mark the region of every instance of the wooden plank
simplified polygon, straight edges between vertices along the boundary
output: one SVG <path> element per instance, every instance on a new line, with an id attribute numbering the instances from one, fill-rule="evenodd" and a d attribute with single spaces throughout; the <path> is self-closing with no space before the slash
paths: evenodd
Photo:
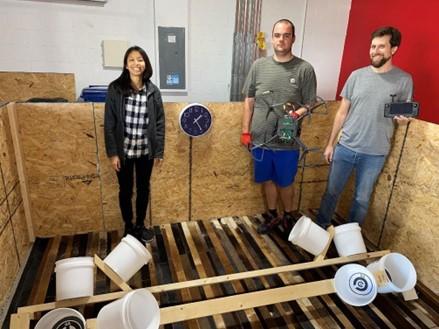
<path id="1" fill-rule="evenodd" d="M 20 185 L 20 190 L 22 198 L 27 228 L 30 242 L 34 242 L 35 238 L 32 218 L 32 214 L 30 201 L 28 188 L 27 177 L 24 164 L 24 157 L 22 149 L 21 142 L 19 135 L 19 129 L 15 106 L 15 103 L 8 103 L 7 106 L 11 132 L 14 149 L 15 157 L 19 179 Z"/>
<path id="2" fill-rule="evenodd" d="M 172 230 L 171 225 L 167 224 L 168 225 L 162 225 L 164 239 L 167 243 L 168 246 L 167 250 L 169 254 L 167 259 L 171 259 L 170 266 L 173 270 L 174 275 L 177 282 L 186 281 L 187 279 L 181 261 L 181 259 L 178 254 L 178 249 L 174 237 Z M 181 302 L 185 303 L 192 301 L 192 297 L 189 289 L 182 289 L 180 292 Z M 200 323 L 195 320 L 190 320 L 186 323 L 190 329 L 195 328 L 201 329 Z"/>
<path id="3" fill-rule="evenodd" d="M 334 237 L 335 232 L 334 225 L 333 227 L 332 225 L 328 227 L 327 230 L 329 234 L 329 238 L 327 243 L 325 247 L 321 253 L 314 258 L 314 262 L 315 261 L 323 260 L 326 256 L 326 255 Z"/>
<path id="4" fill-rule="evenodd" d="M 238 242 L 239 246 L 242 250 L 244 255 L 247 255 L 247 258 L 253 268 L 260 268 L 261 264 L 257 264 L 256 260 L 260 257 L 253 257 L 252 253 L 249 249 L 247 245 L 243 240 L 236 230 L 237 226 L 233 219 L 230 217 L 222 218 L 222 222 L 229 227 L 230 231 Z M 292 309 L 288 303 L 283 303 L 278 306 L 280 314 L 285 319 L 287 327 L 296 326 L 298 322 L 292 322 L 294 313 Z M 265 277 L 262 281 L 266 289 L 274 286 L 269 283 Z"/>
<path id="5" fill-rule="evenodd" d="M 230 259 L 236 271 L 247 272 L 253 269 L 246 258 L 242 255 L 242 251 L 235 245 L 233 236 L 229 236 L 223 226 L 221 225 L 220 220 L 213 220 L 212 223 L 224 247 L 227 251 L 227 255 Z M 257 308 L 256 311 L 257 312 L 263 327 L 277 327 L 281 325 L 276 321 L 280 313 L 277 305 L 272 305 L 270 306 L 265 306 Z M 243 285 L 250 291 L 264 289 L 263 280 L 265 278 L 256 278 L 252 280 L 248 279 L 243 280 Z"/>
<path id="6" fill-rule="evenodd" d="M 243 216 L 242 220 L 246 225 L 248 232 L 253 238 L 271 265 L 275 267 L 290 263 L 279 249 L 267 235 L 262 235 L 258 234 L 247 216 Z M 323 317 L 318 314 L 314 309 L 311 302 L 307 299 L 296 300 L 298 306 L 309 322 L 313 327 L 322 328 L 330 327 L 334 328 L 338 327 L 335 322 L 329 323 L 325 323 L 324 317 L 326 318 L 327 314 Z M 305 280 L 297 274 L 293 275 L 293 273 L 286 273 L 289 275 L 279 275 L 280 278 L 283 284 L 287 285 L 292 284 L 296 284 Z"/>
<path id="7" fill-rule="evenodd" d="M 207 278 L 208 276 L 203 265 L 198 251 L 196 247 L 190 232 L 187 222 L 180 223 L 186 239 L 186 241 L 189 247 L 194 264 L 200 278 Z M 215 291 L 212 286 L 208 285 L 204 287 L 204 292 L 207 298 L 211 299 L 216 297 Z M 222 316 L 214 315 L 213 319 L 217 328 L 226 328 L 226 325 Z"/>
<path id="8" fill-rule="evenodd" d="M 215 232 L 213 231 L 212 226 L 209 221 L 204 221 L 203 226 L 205 229 L 208 237 L 213 245 L 216 254 L 219 259 L 219 264 L 221 264 L 224 269 L 225 273 L 234 273 L 233 267 L 226 255 L 224 248 Z M 262 328 L 261 322 L 259 321 L 258 316 L 254 309 L 245 309 L 244 312 L 247 319 L 252 328 Z M 239 280 L 235 280 L 231 282 L 231 284 L 234 290 L 234 293 L 243 293 L 245 290 L 243 286 Z"/>
<path id="9" fill-rule="evenodd" d="M 191 319 L 240 310 L 278 303 L 296 299 L 335 293 L 333 279 L 319 281 L 284 287 L 270 289 L 242 294 L 234 296 L 230 296 L 197 302 L 169 307 L 160 309 L 160 324 L 162 325 Z"/>
<path id="10" fill-rule="evenodd" d="M 56 258 L 58 253 L 58 249 L 60 244 L 61 238 L 60 236 L 56 236 L 53 238 L 51 238 L 46 250 L 45 255 L 41 263 L 36 276 L 36 281 L 38 284 L 33 287 L 32 291 L 28 300 L 29 305 L 43 303 L 45 299 L 51 276 L 53 274 Z"/>
<path id="11" fill-rule="evenodd" d="M 12 314 L 10 320 L 10 329 L 29 329 L 30 327 L 30 314 L 25 314 Z"/>
<path id="12" fill-rule="evenodd" d="M 110 268 L 107 264 L 103 262 L 104 261 L 98 257 L 100 256 L 95 255 L 94 258 L 95 265 L 117 285 L 121 290 L 126 291 L 130 291 L 132 290 L 130 286 L 125 282 L 123 280 L 119 275 Z"/>
<path id="13" fill-rule="evenodd" d="M 346 263 L 367 259 L 378 258 L 390 252 L 387 250 L 374 252 L 369 253 L 331 259 L 326 259 L 319 262 L 309 262 L 282 266 L 278 267 L 224 275 L 208 278 L 204 278 L 181 282 L 159 285 L 146 288 L 152 293 L 158 293 L 186 288 L 203 286 L 204 285 L 215 284 L 232 281 L 252 278 L 291 271 L 298 271 L 308 269 L 314 269 L 320 267 Z M 50 310 L 59 307 L 66 307 L 75 306 L 83 304 L 103 302 L 116 299 L 123 297 L 126 292 L 117 292 L 105 294 L 97 295 L 85 298 L 80 298 L 73 300 L 68 303 L 62 301 L 55 303 L 49 303 L 22 307 L 18 308 L 18 313 L 30 313 Z M 31 301 L 29 304 L 33 304 Z"/>

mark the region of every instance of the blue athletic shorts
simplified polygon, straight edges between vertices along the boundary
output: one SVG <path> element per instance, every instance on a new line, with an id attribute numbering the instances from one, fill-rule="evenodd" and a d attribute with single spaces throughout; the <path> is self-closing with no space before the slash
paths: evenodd
<path id="1" fill-rule="evenodd" d="M 254 178 L 256 183 L 262 183 L 270 180 L 277 184 L 280 187 L 287 187 L 293 183 L 298 168 L 299 150 L 272 150 L 261 148 L 256 148 L 252 150 L 254 166 Z"/>

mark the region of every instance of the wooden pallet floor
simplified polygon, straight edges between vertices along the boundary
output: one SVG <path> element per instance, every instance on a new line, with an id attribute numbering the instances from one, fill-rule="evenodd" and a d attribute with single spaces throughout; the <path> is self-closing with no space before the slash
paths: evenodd
<path id="1" fill-rule="evenodd" d="M 310 255 L 286 241 L 284 232 L 279 230 L 269 235 L 258 235 L 256 229 L 261 217 L 238 217 L 170 224 L 154 227 L 155 239 L 147 246 L 153 256 L 153 260 L 133 277 L 129 283 L 131 287 L 136 288 L 227 274 L 303 262 L 312 260 Z M 439 328 L 439 304 L 438 297 L 419 284 L 416 289 L 420 298 L 414 301 L 404 301 L 401 295 L 379 295 L 371 305 L 359 308 L 346 305 L 334 294 L 288 302 L 231 313 L 166 325 L 163 328 L 305 328 Z M 96 254 L 103 258 L 120 242 L 120 232 L 113 231 L 37 240 L 9 312 L 16 313 L 16 307 L 54 301 L 55 287 L 54 264 L 56 260 L 76 256 L 92 256 Z M 338 267 L 332 266 L 318 269 L 287 273 L 208 286 L 184 289 L 179 291 L 156 294 L 161 306 L 167 306 L 293 284 L 332 278 Z M 100 294 L 120 290 L 102 273 L 97 270 L 95 294 Z M 78 308 L 87 318 L 94 318 L 102 305 L 96 304 Z M 336 257 L 334 250 L 330 249 L 327 257 Z M 9 328 L 8 319 L 3 325 L 4 329 Z"/>

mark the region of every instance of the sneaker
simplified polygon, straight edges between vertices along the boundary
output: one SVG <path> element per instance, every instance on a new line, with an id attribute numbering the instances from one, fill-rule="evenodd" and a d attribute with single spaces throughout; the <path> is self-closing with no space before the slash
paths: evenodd
<path id="1" fill-rule="evenodd" d="M 287 233 L 289 233 L 294 225 L 296 221 L 294 217 L 290 214 L 284 213 L 283 217 L 282 218 L 282 226 Z"/>
<path id="2" fill-rule="evenodd" d="M 280 217 L 274 217 L 270 214 L 268 213 L 266 213 L 261 215 L 266 220 L 261 224 L 260 224 L 257 230 L 258 233 L 261 234 L 265 234 L 269 232 L 280 224 L 282 220 L 281 219 Z"/>
<path id="3" fill-rule="evenodd" d="M 155 235 L 152 229 L 145 228 L 144 226 L 136 226 L 134 235 L 137 239 L 143 243 L 146 243 L 152 241 Z"/>
<path id="4" fill-rule="evenodd" d="M 127 236 L 128 234 L 130 235 L 134 235 L 134 228 L 131 226 L 125 226 L 123 237 Z"/>

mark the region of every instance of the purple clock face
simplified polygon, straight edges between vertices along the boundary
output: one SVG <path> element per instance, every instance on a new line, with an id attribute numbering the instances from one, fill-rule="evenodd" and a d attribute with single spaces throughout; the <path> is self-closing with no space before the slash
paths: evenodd
<path id="1" fill-rule="evenodd" d="M 204 135 L 209 130 L 212 123 L 212 118 L 211 114 L 208 109 L 204 106 L 200 104 L 192 104 L 183 109 L 180 115 L 180 126 L 183 131 L 188 135 L 194 137 L 198 137 Z"/>

